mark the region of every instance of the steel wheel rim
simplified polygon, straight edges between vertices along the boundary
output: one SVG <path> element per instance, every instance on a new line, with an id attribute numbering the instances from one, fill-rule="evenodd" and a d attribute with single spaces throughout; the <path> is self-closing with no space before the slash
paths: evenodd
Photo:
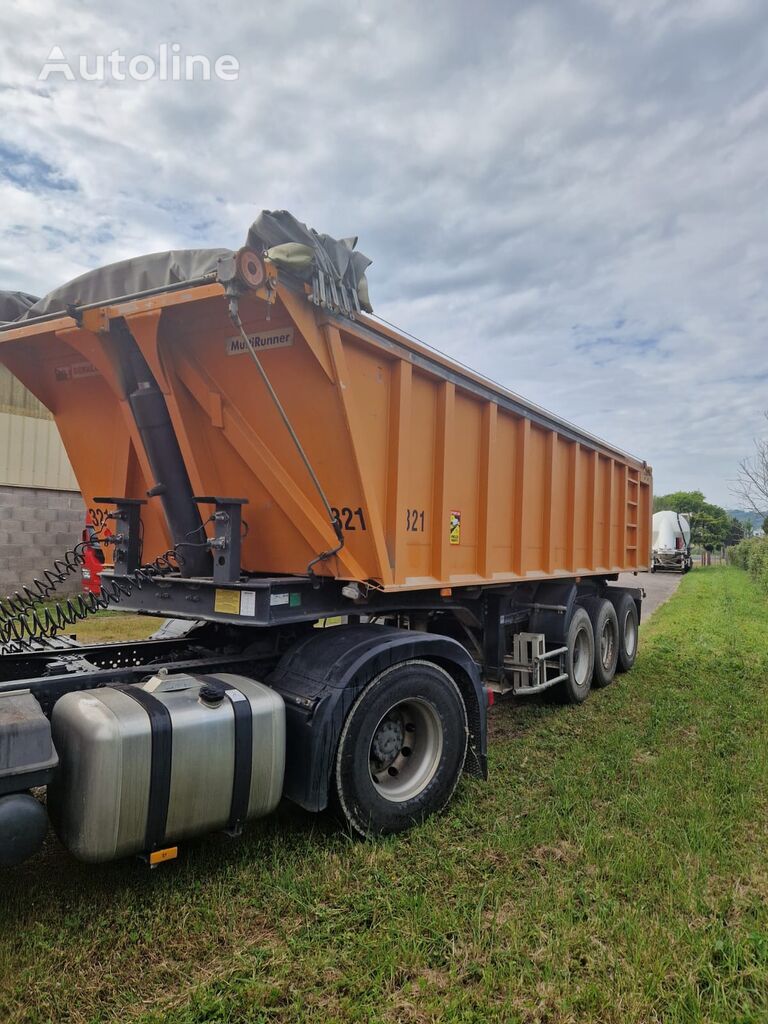
<path id="1" fill-rule="evenodd" d="M 625 647 L 627 655 L 631 657 L 635 653 L 637 641 L 637 628 L 633 616 L 628 611 L 625 620 L 625 627 L 624 631 L 625 641 Z"/>
<path id="2" fill-rule="evenodd" d="M 573 676 L 574 684 L 578 687 L 583 687 L 589 682 L 589 646 L 586 629 L 580 629 L 575 639 L 573 654 Z"/>
<path id="3" fill-rule="evenodd" d="M 421 698 L 409 698 L 394 705 L 383 715 L 374 731 L 369 750 L 369 770 L 374 787 L 381 796 L 393 802 L 403 802 L 414 798 L 424 791 L 436 774 L 443 750 L 443 734 L 440 717 L 432 704 Z"/>
<path id="4" fill-rule="evenodd" d="M 617 638 L 615 625 L 612 620 L 607 620 L 604 624 L 600 639 L 600 651 L 601 663 L 605 669 L 610 669 L 613 662 Z"/>

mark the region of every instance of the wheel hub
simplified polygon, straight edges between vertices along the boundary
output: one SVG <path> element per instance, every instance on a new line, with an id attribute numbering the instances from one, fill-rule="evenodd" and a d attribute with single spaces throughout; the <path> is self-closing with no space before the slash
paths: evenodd
<path id="1" fill-rule="evenodd" d="M 577 635 L 573 653 L 573 673 L 575 685 L 580 687 L 585 685 L 588 680 L 588 665 L 589 659 L 588 642 L 583 629 Z"/>
<path id="2" fill-rule="evenodd" d="M 626 652 L 630 657 L 634 655 L 637 641 L 637 630 L 635 622 L 630 612 L 627 612 L 625 619 L 625 627 L 624 631 Z"/>
<path id="3" fill-rule="evenodd" d="M 605 668 L 609 668 L 613 661 L 616 639 L 614 625 L 610 622 L 606 622 L 604 626 L 600 639 L 600 648 L 602 664 Z"/>
<path id="4" fill-rule="evenodd" d="M 442 727 L 438 713 L 431 703 L 421 698 L 414 697 L 400 702 L 389 710 L 381 719 L 372 737 L 369 750 L 369 768 L 372 782 L 381 796 L 394 802 L 401 802 L 414 798 L 427 787 L 437 771 L 443 747 Z"/>
<path id="5" fill-rule="evenodd" d="M 371 747 L 372 759 L 383 768 L 388 767 L 395 759 L 403 746 L 405 730 L 401 719 L 389 717 L 380 723 L 374 736 Z"/>

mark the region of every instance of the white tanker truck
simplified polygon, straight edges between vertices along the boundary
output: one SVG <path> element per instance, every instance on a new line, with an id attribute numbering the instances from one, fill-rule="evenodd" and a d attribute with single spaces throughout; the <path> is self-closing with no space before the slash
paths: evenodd
<path id="1" fill-rule="evenodd" d="M 686 573 L 692 568 L 691 543 L 691 529 L 689 521 L 683 514 L 671 510 L 655 512 L 652 519 L 652 572 L 659 570 L 670 570 Z"/>

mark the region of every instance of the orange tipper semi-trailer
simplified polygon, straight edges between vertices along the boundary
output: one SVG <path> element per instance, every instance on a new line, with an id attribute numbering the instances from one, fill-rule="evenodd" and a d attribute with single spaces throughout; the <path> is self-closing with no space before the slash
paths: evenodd
<path id="1" fill-rule="evenodd" d="M 171 857 L 183 839 L 212 829 L 238 833 L 246 821 L 269 812 L 283 796 L 315 812 L 333 803 L 358 834 L 380 835 L 403 830 L 447 805 L 462 773 L 486 774 L 486 713 L 494 694 L 522 697 L 551 689 L 574 705 L 631 667 L 636 657 L 641 590 L 616 585 L 617 573 L 649 568 L 652 475 L 648 466 L 372 318 L 365 274 L 369 262 L 353 245 L 309 230 L 285 212 L 264 213 L 254 223 L 242 250 L 185 250 L 142 257 L 91 272 L 42 298 L 0 292 L 0 360 L 53 413 L 108 562 L 98 594 L 61 595 L 84 561 L 84 547 L 76 548 L 0 604 L 0 864 L 13 865 L 37 852 L 50 820 L 68 850 L 88 862 L 142 854 L 153 864 Z M 79 646 L 62 629 L 106 606 L 168 619 L 148 641 Z M 29 791 L 48 788 L 45 808 Z"/>

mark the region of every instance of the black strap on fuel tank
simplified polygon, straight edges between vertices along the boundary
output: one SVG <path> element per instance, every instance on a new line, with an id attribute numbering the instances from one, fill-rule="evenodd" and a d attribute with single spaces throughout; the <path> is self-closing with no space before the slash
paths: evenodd
<path id="1" fill-rule="evenodd" d="M 172 722 L 169 710 L 160 700 L 151 693 L 135 685 L 113 686 L 112 688 L 124 693 L 141 705 L 148 715 L 151 733 L 151 756 L 149 793 L 145 840 L 145 851 L 149 853 L 163 846 L 166 832 L 170 793 L 172 760 Z"/>
<path id="2" fill-rule="evenodd" d="M 233 709 L 234 721 L 234 765 L 232 794 L 229 818 L 227 828 L 232 831 L 238 831 L 246 820 L 250 801 L 253 760 L 253 714 L 250 702 L 246 695 L 234 686 L 212 676 L 196 675 L 205 687 L 228 699 Z"/>

